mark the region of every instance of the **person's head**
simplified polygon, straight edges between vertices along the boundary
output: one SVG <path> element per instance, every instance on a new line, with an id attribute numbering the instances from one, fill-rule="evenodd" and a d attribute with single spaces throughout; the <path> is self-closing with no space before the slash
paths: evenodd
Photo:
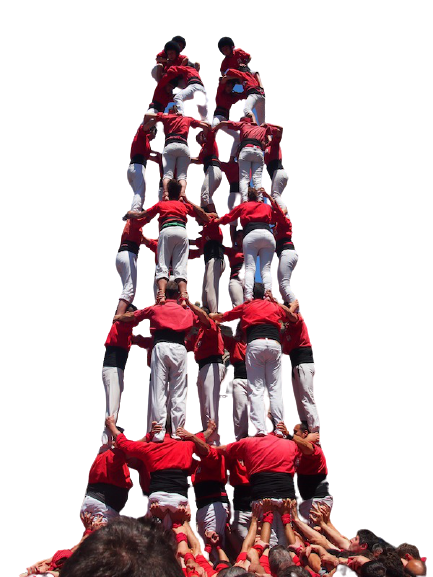
<path id="1" fill-rule="evenodd" d="M 156 136 L 157 132 L 157 128 L 156 126 L 152 126 L 149 130 L 149 140 L 153 140 Z"/>
<path id="2" fill-rule="evenodd" d="M 372 551 L 373 546 L 376 544 L 385 544 L 385 542 L 379 537 L 369 530 L 362 529 L 357 532 L 355 537 L 350 540 L 349 552 L 357 553 L 362 553 L 362 551 L 367 550 Z"/>
<path id="3" fill-rule="evenodd" d="M 231 327 L 223 324 L 220 325 L 221 334 L 224 336 L 229 337 L 233 337 L 233 332 Z"/>
<path id="4" fill-rule="evenodd" d="M 181 190 L 181 186 L 179 182 L 175 179 L 171 179 L 168 183 L 167 187 L 169 199 L 172 200 L 178 200 L 180 195 Z"/>
<path id="5" fill-rule="evenodd" d="M 300 437 L 304 439 L 308 436 L 309 430 L 308 432 L 308 427 L 303 423 L 301 423 L 294 426 L 293 435 L 296 436 Z"/>
<path id="6" fill-rule="evenodd" d="M 426 575 L 426 566 L 425 562 L 420 559 L 411 559 L 404 568 L 404 573 L 409 577 L 413 577 L 417 575 Z"/>
<path id="7" fill-rule="evenodd" d="M 292 558 L 288 550 L 284 547 L 280 545 L 271 548 L 269 554 L 269 564 L 272 574 L 274 575 L 278 573 L 287 567 L 294 565 Z"/>
<path id="8" fill-rule="evenodd" d="M 253 298 L 256 299 L 263 299 L 265 295 L 265 288 L 263 283 L 254 282 L 253 293 Z"/>
<path id="9" fill-rule="evenodd" d="M 135 305 L 131 304 L 129 304 L 126 310 L 126 312 L 134 312 L 138 309 L 137 308 Z"/>
<path id="10" fill-rule="evenodd" d="M 385 549 L 384 553 L 376 559 L 385 566 L 386 570 L 386 577 L 404 577 L 404 567 L 402 562 L 399 556 L 394 549 L 387 548 L 389 549 Z"/>
<path id="11" fill-rule="evenodd" d="M 229 37 L 223 37 L 219 40 L 218 45 L 218 47 L 220 51 L 224 56 L 228 56 L 233 53 L 234 45 L 234 44 L 233 40 Z"/>
<path id="12" fill-rule="evenodd" d="M 166 532 L 151 519 L 145 518 L 139 521 L 128 517 L 120 516 L 87 537 L 65 563 L 62 570 L 62 577 L 105 577 L 110 574 L 119 577 L 141 577 L 145 575 L 149 577 L 183 577 L 183 573 L 176 559 L 176 545 L 173 534 Z"/>
<path id="13" fill-rule="evenodd" d="M 167 298 L 177 300 L 177 299 L 179 295 L 179 291 L 178 284 L 174 281 L 168 281 L 165 291 L 166 295 Z"/>
<path id="14" fill-rule="evenodd" d="M 221 570 L 218 574 L 218 577 L 236 577 L 240 575 L 244 575 L 248 572 L 243 568 L 238 566 L 230 566 L 232 567 L 225 568 Z"/>
<path id="15" fill-rule="evenodd" d="M 413 545 L 407 543 L 403 543 L 397 547 L 396 550 L 397 553 L 403 561 L 409 561 L 412 559 L 421 559 L 419 551 L 417 547 Z"/>
<path id="16" fill-rule="evenodd" d="M 172 39 L 172 41 L 177 43 L 180 49 L 180 51 L 183 51 L 185 49 L 186 45 L 186 40 L 181 36 L 174 36 Z"/>
<path id="17" fill-rule="evenodd" d="M 164 49 L 164 53 L 167 59 L 171 61 L 174 61 L 179 56 L 180 52 L 180 47 L 178 43 L 174 41 L 170 41 L 165 44 Z"/>
<path id="18" fill-rule="evenodd" d="M 237 229 L 234 236 L 235 244 L 238 247 L 243 247 L 243 237 L 244 237 L 242 229 Z"/>
<path id="19" fill-rule="evenodd" d="M 206 137 L 204 131 L 200 131 L 196 136 L 196 140 L 199 145 L 203 145 L 206 141 Z"/>
<path id="20" fill-rule="evenodd" d="M 248 200 L 251 201 L 259 201 L 259 193 L 256 188 L 250 187 L 248 189 Z"/>
<path id="21" fill-rule="evenodd" d="M 311 577 L 311 574 L 304 567 L 293 565 L 294 566 L 284 568 L 280 571 L 277 573 L 277 577 Z"/>
<path id="22" fill-rule="evenodd" d="M 371 561 L 367 562 L 362 565 L 360 571 L 360 577 L 386 577 L 386 567 L 381 563 L 376 560 Z"/>

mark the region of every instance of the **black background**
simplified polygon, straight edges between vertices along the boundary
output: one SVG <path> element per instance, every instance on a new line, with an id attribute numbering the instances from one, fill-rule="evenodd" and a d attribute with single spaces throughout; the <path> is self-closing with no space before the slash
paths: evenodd
<path id="1" fill-rule="evenodd" d="M 88 61 L 71 64 L 70 107 L 58 115 L 59 136 L 48 151 L 56 161 L 57 173 L 50 177 L 62 203 L 52 200 L 41 230 L 33 231 L 39 247 L 29 245 L 41 268 L 26 286 L 38 300 L 36 320 L 31 332 L 32 376 L 20 405 L 28 450 L 17 450 L 16 471 L 21 474 L 20 531 L 26 544 L 23 566 L 79 541 L 82 529 L 78 516 L 90 466 L 99 446 L 104 414 L 104 393 L 100 374 L 106 337 L 122 286 L 113 263 L 123 226 L 121 217 L 130 207 L 132 194 L 126 179 L 130 143 L 152 96 L 155 85 L 149 74 L 155 55 L 175 33 L 186 38 L 185 54 L 201 63 L 201 73 L 209 95 L 210 118 L 222 54 L 218 51 L 218 38 L 226 34 L 253 56 L 251 67 L 261 71 L 267 98 L 266 119 L 284 126 L 283 154 L 290 181 L 283 195 L 293 223 L 294 240 L 300 259 L 291 280 L 309 329 L 317 370 L 315 386 L 322 427 L 322 443 L 328 462 L 330 486 L 335 499 L 332 521 L 346 535 L 352 537 L 357 529 L 366 526 L 394 544 L 409 540 L 426 556 L 426 537 L 419 529 L 424 516 L 421 506 L 425 492 L 426 429 L 423 418 L 424 373 L 410 354 L 420 338 L 410 297 L 415 291 L 412 254 L 405 236 L 413 217 L 411 203 L 402 204 L 389 180 L 390 149 L 381 119 L 395 104 L 380 98 L 383 79 L 375 66 L 365 67 L 365 53 L 355 47 L 346 52 L 332 37 L 319 45 L 309 36 L 291 47 L 285 34 L 260 36 L 229 30 L 203 35 L 169 28 L 155 40 L 145 40 L 139 51 L 93 48 Z M 132 440 L 145 434 L 148 376 L 146 352 L 134 346 L 128 358 L 118 424 Z M 139 308 L 152 304 L 153 254 L 144 247 L 139 254 L 136 304 Z M 195 386 L 196 367 L 191 356 L 187 429 L 201 430 Z M 200 300 L 203 260 L 190 261 L 189 298 Z M 221 430 L 224 443 L 233 440 L 230 398 L 221 400 Z M 297 420 L 286 361 L 284 374 L 287 424 L 290 428 Z M 190 165 L 187 194 L 198 203 L 203 167 Z M 139 516 L 146 510 L 137 485 L 131 490 L 124 513 Z M 156 201 L 157 167 L 149 163 L 146 207 Z M 226 271 L 220 284 L 220 310 L 230 309 Z M 228 186 L 225 179 L 214 197 L 218 211 L 223 214 Z M 219 132 L 220 158 L 227 159 L 230 139 Z M 53 261 L 44 249 L 55 239 L 58 250 Z M 197 117 L 195 103 L 186 102 L 186 113 Z M 156 236 L 156 220 L 143 231 L 149 236 Z M 190 221 L 190 237 L 199 236 L 195 221 Z M 241 115 L 242 104 L 233 108 L 233 119 Z M 192 135 L 190 143 L 193 156 L 199 151 Z M 148 333 L 144 322 L 135 332 Z"/>

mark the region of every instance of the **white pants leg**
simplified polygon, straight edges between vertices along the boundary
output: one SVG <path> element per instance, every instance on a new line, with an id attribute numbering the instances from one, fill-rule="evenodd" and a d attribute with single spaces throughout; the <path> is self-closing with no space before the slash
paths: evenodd
<path id="1" fill-rule="evenodd" d="M 102 378 L 105 392 L 106 402 L 105 417 L 114 416 L 116 423 L 118 419 L 118 414 L 120 407 L 121 396 L 124 389 L 124 370 L 117 367 L 103 367 L 102 372 Z M 111 444 L 112 439 L 112 435 L 107 428 L 105 428 L 102 437 L 102 445 Z"/>
<path id="2" fill-rule="evenodd" d="M 229 284 L 229 293 L 233 307 L 240 305 L 244 302 L 244 289 L 242 281 L 238 279 L 230 279 Z"/>
<path id="3" fill-rule="evenodd" d="M 238 159 L 239 169 L 239 185 L 242 201 L 243 202 L 247 201 L 248 188 L 250 181 L 250 173 L 252 173 L 253 182 L 255 188 L 260 188 L 261 184 L 263 167 L 264 162 L 263 157 L 263 152 L 261 148 L 257 146 L 246 146 L 242 148 Z"/>
<path id="4" fill-rule="evenodd" d="M 224 549 L 225 539 L 225 528 L 228 517 L 229 509 L 227 503 L 216 502 L 197 509 L 196 517 L 198 533 L 205 542 L 205 535 L 206 531 L 215 531 L 220 537 L 221 545 Z"/>
<path id="5" fill-rule="evenodd" d="M 207 428 L 208 420 L 213 419 L 216 423 L 217 427 L 216 432 L 209 436 L 208 443 L 214 442 L 218 445 L 220 437 L 218 433 L 219 415 L 219 400 L 221 384 L 225 376 L 226 370 L 225 366 L 221 363 L 210 363 L 201 368 L 198 373 L 197 382 L 198 391 L 200 406 L 201 420 L 203 429 Z"/>
<path id="6" fill-rule="evenodd" d="M 281 196 L 288 182 L 289 178 L 287 172 L 283 169 L 276 169 L 273 174 L 271 188 L 271 196 L 278 204 L 283 210 L 287 208 L 284 202 L 282 201 Z"/>
<path id="7" fill-rule="evenodd" d="M 170 264 L 172 265 L 173 273 L 175 279 L 180 279 L 187 280 L 187 267 L 189 248 L 187 233 L 185 228 L 181 226 L 169 226 L 160 231 L 158 242 L 157 253 L 157 262 L 155 276 L 156 280 L 163 278 L 169 279 L 169 272 Z"/>
<path id="8" fill-rule="evenodd" d="M 277 273 L 279 285 L 280 293 L 284 301 L 290 303 L 297 299 L 290 285 L 291 277 L 293 271 L 298 261 L 298 255 L 296 251 L 291 249 L 284 249 L 280 255 Z"/>
<path id="9" fill-rule="evenodd" d="M 128 168 L 127 175 L 128 181 L 133 191 L 133 198 L 130 211 L 141 211 L 144 203 L 145 197 L 146 186 L 145 177 L 146 168 L 144 165 L 136 163 L 131 163 Z"/>
<path id="10" fill-rule="evenodd" d="M 245 101 L 244 110 L 244 115 L 251 111 L 252 113 L 255 108 L 258 126 L 259 125 L 263 124 L 265 121 L 265 96 L 260 94 L 250 94 Z"/>
<path id="11" fill-rule="evenodd" d="M 239 145 L 240 141 L 240 137 L 239 132 L 229 129 L 224 126 L 221 130 L 225 132 L 233 138 L 233 141 L 230 153 L 230 156 L 233 157 L 237 156 L 237 152 Z M 214 127 L 222 121 L 226 121 L 228 119 L 220 115 L 217 115 L 213 117 L 212 123 L 212 127 Z"/>
<path id="12" fill-rule="evenodd" d="M 184 114 L 184 103 L 185 101 L 193 99 L 195 94 L 199 92 L 203 94 L 202 98 L 204 102 L 203 104 L 197 104 L 197 108 L 202 121 L 206 120 L 208 115 L 208 103 L 206 91 L 203 85 L 197 84 L 189 84 L 184 89 L 179 91 L 174 97 L 174 102 L 183 116 Z"/>
<path id="13" fill-rule="evenodd" d="M 213 195 L 220 185 L 222 180 L 222 174 L 221 169 L 217 166 L 209 166 L 206 171 L 204 180 L 202 185 L 201 192 L 201 207 L 205 207 L 209 204 L 213 202 Z"/>
<path id="14" fill-rule="evenodd" d="M 329 496 L 318 498 L 314 498 L 308 499 L 302 502 L 299 506 L 299 513 L 310 526 L 312 526 L 315 524 L 309 519 L 310 512 L 314 504 L 321 505 L 327 505 L 332 511 L 333 503 L 333 497 L 329 495 Z"/>
<path id="15" fill-rule="evenodd" d="M 137 283 L 137 255 L 129 251 L 122 251 L 117 253 L 116 258 L 116 268 L 121 278 L 123 289 L 119 299 L 122 299 L 129 303 L 133 302 L 135 296 Z"/>
<path id="16" fill-rule="evenodd" d="M 212 314 L 218 312 L 219 292 L 219 284 L 221 276 L 225 269 L 225 261 L 218 258 L 212 258 L 206 263 L 203 281 L 202 298 L 203 306 L 207 306 Z"/>
<path id="17" fill-rule="evenodd" d="M 234 430 L 236 441 L 237 441 L 248 436 L 248 388 L 247 379 L 243 379 L 235 378 L 232 383 L 233 389 L 233 416 Z"/>
<path id="18" fill-rule="evenodd" d="M 175 169 L 177 170 L 177 180 L 187 180 L 187 172 L 190 162 L 190 152 L 187 145 L 179 142 L 174 142 L 165 146 L 162 153 L 163 173 L 163 178 L 174 179 Z"/>
<path id="19" fill-rule="evenodd" d="M 175 493 L 170 493 L 162 491 L 157 491 L 150 494 L 148 500 L 148 507 L 147 516 L 151 518 L 151 506 L 153 503 L 157 503 L 163 512 L 170 512 L 175 513 L 180 507 L 184 507 L 188 510 L 190 510 L 188 499 L 182 495 Z M 163 524 L 164 529 L 169 530 L 172 526 L 171 516 L 167 513 L 164 517 Z"/>
<path id="20" fill-rule="evenodd" d="M 234 510 L 234 516 L 232 524 L 232 530 L 236 533 L 241 537 L 242 541 L 246 538 L 250 525 L 252 515 L 252 511 L 244 511 Z"/>
<path id="21" fill-rule="evenodd" d="M 306 421 L 310 432 L 314 432 L 320 429 L 319 417 L 314 397 L 314 389 L 313 384 L 315 372 L 315 368 L 314 363 L 302 363 L 292 368 L 292 384 L 299 417 L 301 421 Z"/>
<path id="22" fill-rule="evenodd" d="M 258 434 L 266 434 L 265 413 L 264 396 L 265 386 L 267 388 L 270 400 L 270 410 L 275 424 L 283 420 L 283 405 L 281 371 L 281 344 L 271 339 L 257 339 L 247 344 L 246 355 L 246 364 L 248 380 L 248 393 L 250 404 L 250 418 L 252 423 L 256 428 Z"/>
<path id="23" fill-rule="evenodd" d="M 116 510 L 102 502 L 92 497 L 86 495 L 81 506 L 80 515 L 87 513 L 90 513 L 94 516 L 101 515 L 104 522 L 108 522 L 113 519 L 114 519 L 120 515 Z"/>
<path id="24" fill-rule="evenodd" d="M 156 421 L 163 426 L 162 431 L 154 436 L 154 441 L 162 442 L 164 438 L 167 413 L 167 403 L 170 396 L 170 410 L 173 434 L 179 426 L 184 426 L 185 422 L 187 387 L 187 354 L 185 346 L 176 343 L 160 342 L 153 347 L 151 359 L 151 376 L 149 390 L 148 423 L 148 431 L 151 430 L 152 421 Z"/>
<path id="25" fill-rule="evenodd" d="M 243 240 L 243 249 L 245 261 L 245 299 L 251 299 L 253 295 L 253 291 L 257 257 L 259 256 L 262 280 L 266 290 L 272 290 L 271 264 L 276 245 L 275 240 L 271 232 L 265 229 L 255 229 L 248 233 Z"/>

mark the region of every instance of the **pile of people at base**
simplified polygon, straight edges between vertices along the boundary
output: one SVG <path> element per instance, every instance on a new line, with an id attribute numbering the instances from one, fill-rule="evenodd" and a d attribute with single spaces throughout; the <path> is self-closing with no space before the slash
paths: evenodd
<path id="1" fill-rule="evenodd" d="M 131 210 L 127 213 L 116 264 L 123 286 L 113 323 L 106 341 L 102 375 L 106 396 L 105 424 L 101 447 L 92 465 L 80 514 L 86 530 L 79 544 L 29 567 L 26 574 L 73 576 L 204 575 L 210 576 L 262 575 L 307 577 L 333 573 L 342 564 L 367 577 L 425 574 L 425 563 L 415 546 L 404 544 L 396 549 L 366 529 L 349 540 L 329 520 L 333 503 L 327 480 L 327 467 L 319 436 L 319 419 L 313 393 L 314 359 L 306 325 L 289 282 L 298 258 L 292 239 L 292 225 L 281 197 L 288 180 L 281 158 L 282 128 L 265 122 L 265 95 L 259 74 L 249 69 L 250 55 L 235 47 L 231 38 L 222 38 L 217 45 L 224 55 L 212 122 L 208 122 L 207 94 L 199 75 L 200 66 L 181 53 L 187 45 L 182 37 L 174 37 L 158 55 L 152 74 L 157 83 L 153 98 L 132 143 L 128 179 L 134 191 Z M 127 359 L 132 344 L 147 349 L 150 374 L 147 435 L 131 442 L 117 424 Z M 139 310 L 133 304 L 137 281 L 137 258 L 142 244 L 155 252 L 155 304 Z M 220 389 L 229 363 L 234 366 L 233 393 L 234 442 L 221 446 L 218 430 Z M 198 367 L 197 384 L 203 430 L 195 434 L 186 431 L 187 351 L 193 351 Z M 291 435 L 284 422 L 281 365 L 282 354 L 289 354 L 292 365 L 292 384 L 299 417 Z M 130 468 L 138 470 L 141 490 L 148 498 L 148 515 L 139 519 L 120 516 L 132 487 Z M 204 258 L 202 308 L 191 302 L 187 290 L 187 258 Z M 144 210 L 147 159 L 160 164 L 159 202 Z M 199 205 L 186 198 L 187 170 L 190 162 L 204 164 L 204 178 Z M 231 269 L 229 289 L 233 310 L 218 312 L 219 286 L 227 255 Z M 212 197 L 222 181 L 222 170 L 229 181 L 228 214 L 218 217 Z M 220 163 L 216 137 L 221 128 L 234 138 L 229 162 Z M 191 513 L 188 498 L 189 477 L 195 494 L 197 531 L 204 544 L 204 551 L 190 523 Z M 197 137 L 202 152 L 191 160 L 187 141 L 189 128 L 202 128 Z M 278 279 L 283 305 L 273 298 L 271 264 L 275 251 L 278 257 Z M 150 149 L 159 121 L 165 130 L 165 146 L 161 154 Z M 188 217 L 194 217 L 203 228 L 198 239 L 189 240 L 186 227 Z M 184 115 L 184 101 L 197 97 L 200 121 Z M 144 237 L 143 227 L 159 214 L 159 239 Z M 245 99 L 244 114 L 238 123 L 229 120 L 230 107 L 240 99 Z M 150 323 L 150 335 L 133 334 L 133 328 L 146 318 Z M 272 180 L 270 195 L 262 187 L 262 170 L 265 163 Z M 230 224 L 231 246 L 224 246 L 221 225 Z M 223 323 L 239 319 L 235 334 Z M 254 282 L 258 258 L 263 283 Z M 298 512 L 294 481 L 294 474 L 301 499 Z M 230 504 L 225 484 L 233 486 L 233 500 Z M 274 431 L 267 434 L 266 417 L 270 419 Z M 249 423 L 257 430 L 254 436 L 248 436 Z M 264 391 L 269 395 L 269 412 L 265 406 Z"/>

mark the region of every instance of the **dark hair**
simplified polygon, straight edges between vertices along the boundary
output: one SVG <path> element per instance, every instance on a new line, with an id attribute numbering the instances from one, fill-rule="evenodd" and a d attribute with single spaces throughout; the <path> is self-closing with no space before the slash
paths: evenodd
<path id="1" fill-rule="evenodd" d="M 210 313 L 210 309 L 206 306 L 202 306 L 201 308 L 208 316 Z"/>
<path id="2" fill-rule="evenodd" d="M 362 565 L 360 573 L 361 577 L 385 577 L 386 573 L 386 567 L 380 562 L 376 560 L 371 561 L 367 562 Z"/>
<path id="3" fill-rule="evenodd" d="M 378 544 L 385 548 L 386 547 L 391 547 L 388 543 L 381 538 L 375 535 L 372 531 L 366 529 L 362 529 L 357 532 L 357 536 L 359 537 L 359 545 L 366 544 L 369 551 L 372 551 L 373 545 Z"/>
<path id="4" fill-rule="evenodd" d="M 244 575 L 248 572 L 243 568 L 238 566 L 233 566 L 231 567 L 225 568 L 221 570 L 218 574 L 219 577 L 236 577 L 239 575 Z"/>
<path id="5" fill-rule="evenodd" d="M 127 312 L 135 312 L 137 309 L 137 307 L 131 303 L 130 303 L 127 308 Z"/>
<path id="6" fill-rule="evenodd" d="M 186 47 L 186 40 L 181 36 L 174 36 L 172 39 L 172 41 L 176 42 L 179 46 L 180 48 L 180 44 L 183 44 L 184 48 Z"/>
<path id="7" fill-rule="evenodd" d="M 218 47 L 221 52 L 223 47 L 227 46 L 233 49 L 235 45 L 234 44 L 233 40 L 229 37 L 222 37 L 218 42 Z"/>
<path id="8" fill-rule="evenodd" d="M 156 126 L 152 126 L 149 130 L 149 132 L 155 135 L 157 134 L 157 128 Z"/>
<path id="9" fill-rule="evenodd" d="M 265 284 L 256 282 L 254 284 L 253 291 L 253 295 L 254 299 L 263 299 L 265 294 L 265 290 L 264 285 Z"/>
<path id="10" fill-rule="evenodd" d="M 179 57 L 180 52 L 180 48 L 178 43 L 174 41 L 170 41 L 165 44 L 164 49 L 165 56 L 167 56 L 167 52 L 170 50 L 174 50 L 177 54 Z"/>
<path id="11" fill-rule="evenodd" d="M 288 550 L 284 546 L 278 545 L 270 549 L 269 556 L 269 564 L 272 574 L 276 574 L 287 567 L 294 565 L 292 558 Z"/>
<path id="12" fill-rule="evenodd" d="M 420 554 L 418 548 L 414 545 L 412 545 L 407 543 L 403 543 L 397 547 L 396 550 L 397 553 L 401 558 L 406 556 L 404 555 L 410 555 L 415 559 L 421 559 Z"/>
<path id="13" fill-rule="evenodd" d="M 388 550 L 377 558 L 377 562 L 378 561 L 384 565 L 386 569 L 386 573 L 387 577 L 404 577 L 404 568 L 401 559 L 397 553 L 393 550 Z"/>
<path id="14" fill-rule="evenodd" d="M 176 299 L 179 293 L 179 291 L 178 284 L 174 281 L 168 281 L 168 282 L 166 286 L 166 294 L 169 299 Z"/>
<path id="15" fill-rule="evenodd" d="M 303 423 L 302 420 L 300 424 L 299 424 L 301 432 L 303 433 L 305 432 L 309 432 L 308 426 L 307 426 L 304 421 Z"/>
<path id="16" fill-rule="evenodd" d="M 286 567 L 277 573 L 278 577 L 289 577 L 293 576 L 302 577 L 311 577 L 310 573 L 303 567 L 294 565 L 290 567 Z"/>
<path id="17" fill-rule="evenodd" d="M 181 187 L 180 183 L 176 180 L 174 179 L 170 179 L 167 186 L 168 194 L 170 200 L 178 200 L 181 191 Z"/>
<path id="18" fill-rule="evenodd" d="M 175 556 L 176 546 L 173 534 L 166 532 L 152 520 L 147 518 L 138 521 L 132 518 L 121 516 L 88 536 L 65 563 L 62 570 L 62 577 L 105 577 L 110 574 L 119 577 L 141 577 L 145 575 L 149 577 L 183 577 L 183 572 L 178 563 Z"/>
<path id="19" fill-rule="evenodd" d="M 258 192 L 255 188 L 251 187 L 249 187 L 248 190 L 248 200 L 251 201 L 257 201 L 259 197 L 259 193 Z"/>

